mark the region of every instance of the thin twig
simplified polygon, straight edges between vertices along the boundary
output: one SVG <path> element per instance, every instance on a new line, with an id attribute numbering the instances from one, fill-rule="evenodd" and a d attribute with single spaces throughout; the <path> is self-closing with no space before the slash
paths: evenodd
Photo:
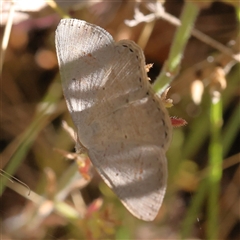
<path id="1" fill-rule="evenodd" d="M 14 180 L 19 183 L 26 187 L 29 191 L 28 193 L 28 197 L 30 195 L 31 191 L 30 187 L 26 184 L 17 178 L 11 175 L 4 171 L 5 170 L 0 169 L 0 175 L 5 176 L 9 179 L 9 182 L 10 180 L 13 184 L 14 183 L 13 179 Z"/>
<path id="2" fill-rule="evenodd" d="M 166 21 L 175 26 L 179 26 L 181 25 L 181 21 L 179 19 L 172 15 L 166 12 L 165 12 L 165 8 L 157 6 L 155 12 L 147 15 L 143 15 L 139 10 L 139 9 L 135 8 L 135 12 L 134 19 L 132 20 L 125 20 L 125 22 L 128 26 L 132 27 L 138 25 L 139 23 L 146 22 L 150 22 L 155 20 L 161 18 Z M 205 34 L 194 28 L 193 28 L 191 32 L 192 35 L 201 41 L 207 44 L 230 57 L 236 61 L 240 62 L 240 55 L 234 54 L 231 49 L 230 49 L 224 45 L 208 36 Z M 156 4 L 159 5 L 160 3 Z"/>
<path id="3" fill-rule="evenodd" d="M 12 0 L 11 5 L 11 7 L 10 7 L 8 19 L 4 32 L 1 48 L 1 52 L 0 73 L 1 76 L 3 65 L 5 54 L 8 44 L 11 31 L 14 16 L 15 8 L 15 4 Z"/>

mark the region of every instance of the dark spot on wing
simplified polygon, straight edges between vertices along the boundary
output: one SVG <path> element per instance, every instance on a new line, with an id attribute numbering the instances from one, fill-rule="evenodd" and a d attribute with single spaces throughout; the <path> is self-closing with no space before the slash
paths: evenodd
<path id="1" fill-rule="evenodd" d="M 121 46 L 125 47 L 129 49 L 129 51 L 134 52 L 128 45 L 123 45 Z"/>
<path id="2" fill-rule="evenodd" d="M 165 137 L 166 139 L 168 135 L 166 131 L 165 132 Z"/>

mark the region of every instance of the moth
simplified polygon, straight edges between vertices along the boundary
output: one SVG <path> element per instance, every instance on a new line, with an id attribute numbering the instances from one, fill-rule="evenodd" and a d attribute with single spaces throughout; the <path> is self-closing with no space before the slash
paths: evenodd
<path id="1" fill-rule="evenodd" d="M 159 97 L 155 95 L 149 83 L 145 67 L 145 57 L 140 47 L 132 41 L 126 40 L 115 42 L 110 34 L 98 26 L 76 19 L 62 19 L 57 28 L 55 40 L 63 91 L 67 105 L 77 132 L 78 140 L 78 149 L 83 153 L 87 153 L 92 163 L 104 181 L 113 191 L 125 206 L 135 217 L 147 221 L 154 220 L 162 204 L 166 189 L 167 177 L 167 160 L 165 154 L 171 141 L 172 129 L 170 118 L 164 106 Z"/>

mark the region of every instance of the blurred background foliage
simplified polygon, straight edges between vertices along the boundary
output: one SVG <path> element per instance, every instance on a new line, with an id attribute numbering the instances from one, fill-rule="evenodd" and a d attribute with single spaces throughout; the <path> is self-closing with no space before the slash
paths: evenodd
<path id="1" fill-rule="evenodd" d="M 63 120 L 73 127 L 62 93 L 54 41 L 55 30 L 64 12 L 73 18 L 81 19 L 100 26 L 112 34 L 115 40 L 132 39 L 143 48 L 147 63 L 155 63 L 149 73 L 152 83 L 156 79 L 168 57 L 177 27 L 170 22 L 160 18 L 148 23 L 142 22 L 131 28 L 125 21 L 133 19 L 136 6 L 145 16 L 152 13 L 148 5 L 156 1 L 144 1 L 137 5 L 136 1 L 56 1 L 60 8 L 52 8 L 44 1 L 28 1 L 18 0 L 13 5 L 11 1 L 2 1 L 0 34 L 2 39 L 1 60 L 1 113 L 0 117 L 1 169 L 14 176 L 30 188 L 31 192 L 22 184 L 16 181 L 12 182 L 2 170 L 1 175 L 0 221 L 2 239 L 217 239 L 240 239 L 240 209 L 239 126 L 240 111 L 239 106 L 239 80 L 240 76 L 239 61 L 239 23 L 240 11 L 238 1 L 195 1 L 199 12 L 194 27 L 223 45 L 229 52 L 224 52 L 193 36 L 189 40 L 183 52 L 180 71 L 172 83 L 168 95 L 173 100 L 174 106 L 168 110 L 170 115 L 180 117 L 189 122 L 186 126 L 174 129 L 172 144 L 167 153 L 169 168 L 168 188 L 163 204 L 155 221 L 149 224 L 136 219 L 129 213 L 92 168 L 92 179 L 89 179 L 87 156 L 78 156 L 77 163 L 66 159 L 76 157 L 66 152 L 74 152 L 74 142 L 62 125 Z M 186 2 L 167 0 L 162 2 L 165 12 L 179 18 Z"/>

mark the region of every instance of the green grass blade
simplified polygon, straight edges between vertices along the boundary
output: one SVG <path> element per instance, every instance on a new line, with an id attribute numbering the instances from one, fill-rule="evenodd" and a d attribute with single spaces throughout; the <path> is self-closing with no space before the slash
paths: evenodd
<path id="1" fill-rule="evenodd" d="M 161 72 L 161 73 L 154 83 L 153 88 L 155 92 L 162 92 L 168 88 L 170 84 L 173 79 L 177 74 L 179 70 L 180 61 L 181 61 L 183 54 L 185 48 L 189 38 L 190 38 L 192 29 L 198 14 L 199 10 L 198 6 L 193 3 L 189 1 L 187 1 L 184 6 L 184 8 L 182 12 L 180 20 L 181 20 L 181 24 L 178 29 L 174 38 L 171 48 L 168 60 L 165 63 Z"/>

